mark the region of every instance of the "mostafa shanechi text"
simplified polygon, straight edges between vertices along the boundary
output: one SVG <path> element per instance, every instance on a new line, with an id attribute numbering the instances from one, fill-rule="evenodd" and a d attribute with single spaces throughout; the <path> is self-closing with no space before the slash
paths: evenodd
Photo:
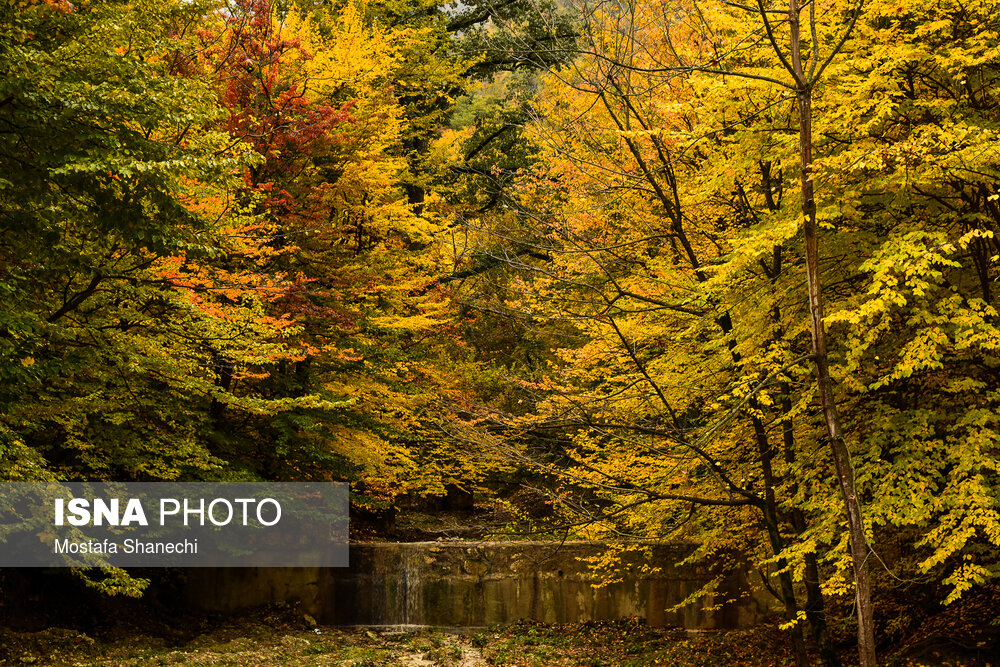
<path id="1" fill-rule="evenodd" d="M 348 528 L 349 490 L 346 484 L 321 482 L 128 482 L 0 482 L 0 567 L 342 567 L 348 564 Z"/>

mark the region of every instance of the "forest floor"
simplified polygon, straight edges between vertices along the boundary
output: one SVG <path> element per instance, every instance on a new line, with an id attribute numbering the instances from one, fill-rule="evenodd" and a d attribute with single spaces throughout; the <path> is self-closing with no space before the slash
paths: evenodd
<path id="1" fill-rule="evenodd" d="M 214 628 L 195 629 L 186 637 L 165 637 L 118 631 L 110 635 L 94 637 L 76 630 L 54 628 L 33 632 L 0 631 L 0 665 L 134 666 L 159 665 L 327 665 L 345 667 L 464 667 L 512 666 L 539 667 L 636 667 L 648 665 L 713 666 L 773 666 L 793 664 L 784 634 L 773 625 L 735 631 L 690 633 L 685 631 L 648 628 L 640 620 L 562 625 L 519 623 L 492 629 L 461 632 L 352 629 L 321 627 L 308 628 L 302 617 L 276 611 L 249 618 L 227 620 Z M 934 659 L 897 662 L 906 665 L 988 665 L 983 661 L 968 662 Z M 845 666 L 852 663 L 852 654 L 844 651 Z"/>
<path id="2" fill-rule="evenodd" d="M 516 624 L 499 628 L 461 632 L 320 628 L 306 629 L 279 616 L 242 623 L 227 624 L 179 643 L 144 635 L 97 639 L 77 631 L 53 629 L 30 633 L 5 633 L 0 636 L 0 664 L 21 665 L 124 666 L 167 665 L 333 665 L 343 667 L 483 667 L 495 665 L 554 666 L 725 665 L 775 665 L 792 664 L 781 637 L 772 627 L 721 633 L 687 633 L 681 630 L 652 629 L 637 621 L 561 625 Z"/>

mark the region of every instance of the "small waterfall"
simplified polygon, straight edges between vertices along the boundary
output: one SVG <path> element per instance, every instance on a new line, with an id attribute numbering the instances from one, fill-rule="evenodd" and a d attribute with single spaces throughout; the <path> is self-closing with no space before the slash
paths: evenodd
<path id="1" fill-rule="evenodd" d="M 628 554 L 622 581 L 595 588 L 601 576 L 587 569 L 586 561 L 602 554 L 609 547 L 601 542 L 567 542 L 556 545 L 549 542 L 467 542 L 363 543 L 351 545 L 350 568 L 243 568 L 195 569 L 187 573 L 187 599 L 195 606 L 216 611 L 230 611 L 256 604 L 298 600 L 311 615 L 330 625 L 481 627 L 523 619 L 562 622 L 642 616 L 656 626 L 680 625 L 700 629 L 752 625 L 768 614 L 773 603 L 759 591 L 750 588 L 746 570 L 715 571 L 726 576 L 722 590 L 738 601 L 721 609 L 709 609 L 704 602 L 676 610 L 670 609 L 716 575 L 709 567 L 673 564 L 689 556 L 694 547 L 685 543 L 652 545 L 652 555 Z M 660 571 L 650 572 L 643 566 L 660 565 Z"/>
<path id="2" fill-rule="evenodd" d="M 425 624 L 423 612 L 423 585 L 422 572 L 423 558 L 420 550 L 408 546 L 403 547 L 402 558 L 403 562 L 401 582 L 401 595 L 402 621 L 403 625 L 421 625 Z"/>

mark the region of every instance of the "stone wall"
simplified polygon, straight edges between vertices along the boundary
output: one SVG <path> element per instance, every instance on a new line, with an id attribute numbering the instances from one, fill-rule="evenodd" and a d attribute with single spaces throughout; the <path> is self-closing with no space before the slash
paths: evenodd
<path id="1" fill-rule="evenodd" d="M 666 609 L 683 600 L 713 577 L 703 566 L 674 565 L 694 548 L 684 544 L 648 546 L 649 554 L 629 553 L 619 581 L 595 588 L 600 580 L 581 559 L 596 556 L 607 550 L 606 545 L 595 542 L 415 542 L 352 544 L 349 568 L 248 568 L 189 570 L 186 597 L 194 605 L 211 611 L 233 611 L 246 606 L 296 600 L 322 623 L 338 625 L 423 626 L 475 627 L 526 619 L 557 623 L 642 616 L 652 625 L 705 629 L 743 627 L 761 621 L 770 602 L 750 593 L 743 571 L 726 573 L 718 594 L 673 612 Z M 738 602 L 715 606 L 727 596 Z"/>

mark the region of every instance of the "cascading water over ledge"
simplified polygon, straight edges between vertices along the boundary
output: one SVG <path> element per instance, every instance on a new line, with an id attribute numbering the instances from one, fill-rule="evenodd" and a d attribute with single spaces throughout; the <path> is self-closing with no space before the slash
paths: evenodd
<path id="1" fill-rule="evenodd" d="M 745 571 L 713 572 L 701 565 L 674 565 L 694 550 L 691 544 L 644 545 L 645 550 L 626 554 L 617 580 L 601 585 L 602 577 L 590 569 L 585 559 L 605 553 L 610 546 L 600 542 L 467 542 L 364 543 L 351 545 L 349 568 L 242 568 L 190 571 L 186 596 L 195 605 L 211 611 L 229 611 L 260 604 L 297 601 L 323 624 L 340 625 L 478 627 L 526 619 L 560 623 L 642 616 L 651 625 L 706 629 L 744 627 L 761 621 L 772 605 L 764 595 L 750 590 Z M 722 578 L 715 592 L 677 610 L 668 610 L 720 574 Z"/>

